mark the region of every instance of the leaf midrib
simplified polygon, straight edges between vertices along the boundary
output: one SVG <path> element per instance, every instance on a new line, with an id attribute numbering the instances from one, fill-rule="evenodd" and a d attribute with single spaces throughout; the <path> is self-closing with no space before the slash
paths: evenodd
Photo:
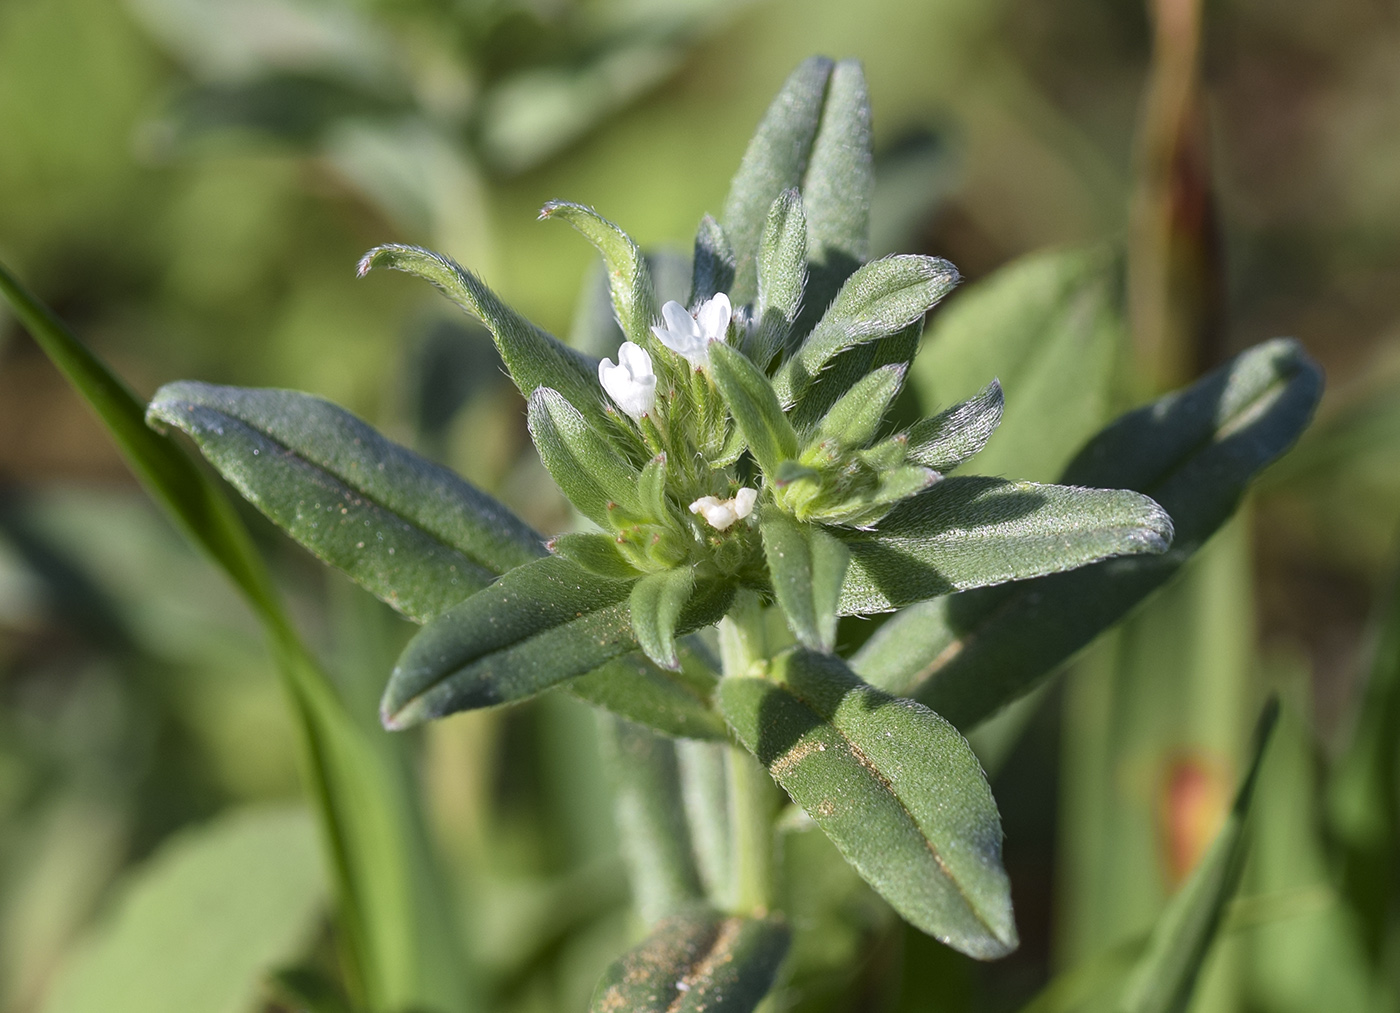
<path id="1" fill-rule="evenodd" d="M 922 828 L 917 819 L 894 787 L 893 783 L 847 735 L 835 722 L 834 716 L 840 705 L 832 711 L 833 718 L 824 718 L 821 711 L 805 696 L 789 683 L 784 683 L 779 687 L 791 695 L 837 733 L 855 760 L 872 775 L 896 802 L 900 810 L 912 826 L 946 879 L 952 884 L 968 909 L 993 938 L 1000 942 L 1004 942 L 980 909 L 972 900 L 963 885 L 950 869 L 940 852 Z M 842 696 L 842 703 L 853 693 L 867 693 L 863 687 L 857 686 L 846 691 Z M 887 702 L 893 704 L 896 698 L 891 696 Z M 880 691 L 870 688 L 876 694 L 881 696 Z"/>
<path id="2" fill-rule="evenodd" d="M 406 516 L 385 503 L 372 494 L 355 486 L 341 473 L 298 452 L 270 433 L 240 417 L 212 406 L 192 401 L 176 402 L 192 408 L 205 410 L 231 421 L 271 443 L 280 453 L 327 475 L 343 489 L 383 512 L 399 519 L 434 543 L 456 554 L 498 578 L 510 570 L 500 569 L 426 527 L 417 520 Z M 249 498 L 263 498 L 253 490 Z M 321 553 L 312 548 L 313 553 L 324 559 Z M 542 554 L 536 558 L 547 558 Z M 543 548 L 542 538 L 539 546 Z"/>
<path id="3" fill-rule="evenodd" d="M 1181 462 L 1165 471 L 1145 490 L 1132 490 L 1156 499 L 1154 494 L 1189 466 L 1193 460 L 1210 447 L 1242 430 L 1237 421 L 1255 413 L 1261 404 L 1289 386 L 1298 376 L 1299 370 L 1295 370 L 1286 377 L 1275 380 L 1230 419 L 1213 429 L 1208 436 L 1192 444 L 1190 450 L 1182 456 Z M 1002 614 L 1017 606 L 1033 590 L 1025 588 L 1009 595 L 966 632 L 950 641 L 928 665 L 920 669 L 905 685 L 911 691 L 926 683 L 981 636 L 987 626 Z M 1174 550 L 1181 547 L 1174 541 L 1169 549 Z"/>

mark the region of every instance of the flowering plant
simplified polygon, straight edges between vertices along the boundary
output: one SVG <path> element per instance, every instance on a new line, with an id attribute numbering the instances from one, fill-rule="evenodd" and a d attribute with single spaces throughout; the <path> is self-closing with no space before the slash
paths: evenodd
<path id="1" fill-rule="evenodd" d="M 183 429 L 230 484 L 300 543 L 422 626 L 391 672 L 380 709 L 384 726 L 397 730 L 469 709 L 512 703 L 561 685 L 607 712 L 636 904 L 652 933 L 603 975 L 596 1009 L 751 1009 L 772 987 L 793 936 L 776 888 L 780 824 L 810 819 L 853 868 L 907 922 L 970 956 L 993 960 L 1018 945 L 997 807 L 979 761 L 961 732 L 1022 694 L 1168 578 L 1231 512 L 1251 475 L 1287 447 L 1307 421 L 1319 391 L 1316 371 L 1292 342 L 1267 342 L 1184 390 L 1121 418 L 1087 445 L 1056 485 L 952 474 L 991 439 L 1002 415 L 1002 390 L 993 378 L 979 395 L 906 426 L 892 422 L 927 314 L 959 281 L 953 265 L 928 255 L 869 258 L 867 233 L 873 175 L 867 94 L 859 65 L 811 59 L 791 75 L 751 142 L 719 218 L 704 218 L 695 241 L 690 299 L 659 305 L 645 256 L 619 227 L 581 204 L 550 202 L 540 217 L 567 221 L 601 252 L 622 342 L 613 357 L 594 360 L 528 323 L 448 257 L 412 246 L 384 245 L 364 256 L 359 273 L 383 266 L 424 277 L 485 323 L 528 408 L 528 428 L 544 465 L 589 527 L 546 539 L 493 498 L 324 400 L 296 392 L 169 383 L 149 403 L 148 423 Z M 34 331 L 100 408 L 149 479 L 193 531 L 232 531 L 204 493 L 179 492 L 171 449 L 132 428 L 98 366 L 31 305 Z M 236 539 L 200 535 L 265 613 L 275 637 L 291 642 Z M 347 749 L 317 683 L 293 678 L 319 758 Z M 896 612 L 857 652 L 845 648 L 841 619 Z M 794 805 L 785 815 L 775 781 Z M 1 276 L 22 309 L 25 295 Z M 1188 917 L 1168 930 L 1195 932 Z"/>

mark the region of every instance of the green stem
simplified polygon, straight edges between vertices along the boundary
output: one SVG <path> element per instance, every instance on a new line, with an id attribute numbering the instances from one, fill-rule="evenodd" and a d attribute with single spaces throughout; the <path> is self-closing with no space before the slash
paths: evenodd
<path id="1" fill-rule="evenodd" d="M 775 818 L 781 798 L 768 772 L 746 750 L 734 745 L 728 754 L 728 777 L 732 865 L 730 877 L 729 904 L 737 912 L 764 915 L 773 907 L 774 899 Z M 724 677 L 765 677 L 772 650 L 786 645 L 772 643 L 766 611 L 755 594 L 744 590 L 719 627 L 721 661 Z"/>
<path id="2" fill-rule="evenodd" d="M 766 770 L 743 747 L 730 747 L 728 764 L 733 863 L 730 897 L 730 905 L 735 912 L 764 916 L 772 909 L 774 901 L 774 869 L 776 797 L 775 786 Z"/>

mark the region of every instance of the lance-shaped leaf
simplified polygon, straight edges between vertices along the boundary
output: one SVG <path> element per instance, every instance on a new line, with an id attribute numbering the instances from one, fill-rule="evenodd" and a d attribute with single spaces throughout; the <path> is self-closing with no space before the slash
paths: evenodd
<path id="1" fill-rule="evenodd" d="M 818 424 L 812 438 L 813 443 L 821 444 L 830 441 L 842 449 L 863 447 L 873 439 L 886 412 L 901 389 L 907 367 L 902 364 L 893 364 L 879 368 L 858 382 L 836 402 Z"/>
<path id="2" fill-rule="evenodd" d="M 790 933 L 783 922 L 775 918 L 746 918 L 703 910 L 673 915 L 658 923 L 645 941 L 610 965 L 599 982 L 589 1007 L 593 1013 L 750 1013 L 768 993 L 790 942 Z"/>
<path id="3" fill-rule="evenodd" d="M 539 215 L 541 220 L 556 218 L 566 221 L 591 242 L 603 257 L 615 314 L 626 338 L 645 347 L 652 344 L 651 326 L 658 313 L 652 279 L 645 259 L 635 242 L 617 225 L 604 218 L 591 208 L 571 202 L 552 201 L 545 204 Z"/>
<path id="4" fill-rule="evenodd" d="M 540 387 L 529 396 L 528 427 L 542 461 L 568 499 L 586 516 L 606 529 L 616 527 L 618 508 L 625 514 L 625 520 L 634 522 L 645 517 L 638 495 L 639 474 L 569 401 L 555 390 Z"/>
<path id="5" fill-rule="evenodd" d="M 528 697 L 558 683 L 593 670 L 638 648 L 626 602 L 636 581 L 613 580 L 592 574 L 567 559 L 549 556 L 513 570 L 424 627 L 407 645 L 392 673 L 380 705 L 384 726 L 396 730 L 462 710 L 491 706 Z M 719 620 L 732 597 L 732 587 L 715 581 L 701 581 L 677 621 L 677 632 L 683 634 Z"/>
<path id="6" fill-rule="evenodd" d="M 683 645 L 680 651 L 680 668 L 676 671 L 663 670 L 638 652 L 624 656 L 570 682 L 569 691 L 584 701 L 612 712 L 631 721 L 676 738 L 715 740 L 727 740 L 726 726 L 711 702 L 718 681 L 715 672 L 693 645 Z"/>
<path id="7" fill-rule="evenodd" d="M 176 426 L 191 436 L 203 454 L 240 493 L 302 545 L 411 618 L 426 622 L 506 571 L 542 556 L 542 538 L 502 505 L 449 471 L 392 442 L 344 409 L 321 399 L 294 391 L 234 388 L 184 381 L 162 386 L 147 409 L 147 421 Z"/>
<path id="8" fill-rule="evenodd" d="M 1007 877 L 1001 863 L 1002 831 L 995 801 L 972 749 L 951 724 L 921 705 L 886 694 L 862 682 L 838 658 L 797 649 L 774 659 L 769 679 L 730 677 L 720 681 L 720 709 L 743 744 L 767 767 L 774 778 L 831 838 L 848 862 L 911 924 L 964 953 L 984 960 L 1003 956 L 1017 946 Z"/>
<path id="9" fill-rule="evenodd" d="M 843 582 L 849 560 L 849 550 L 841 541 L 818 526 L 800 523 L 776 508 L 764 508 L 760 527 L 765 556 L 775 595 L 791 629 L 802 644 L 816 651 L 830 652 L 834 646 L 838 606 Z"/>
<path id="10" fill-rule="evenodd" d="M 797 317 L 802 302 L 806 279 L 807 232 L 801 197 L 796 189 L 789 189 L 779 195 L 771 208 L 761 238 L 758 262 L 758 295 L 754 305 L 754 316 L 757 326 L 746 352 L 761 367 L 765 367 L 774 355 L 786 345 L 791 328 Z"/>
<path id="11" fill-rule="evenodd" d="M 598 721 L 600 746 L 613 788 L 615 815 L 632 889 L 634 906 L 645 922 L 654 922 L 667 915 L 699 904 L 704 896 L 695 861 L 685 811 L 674 741 L 635 724 L 604 713 Z"/>
<path id="12" fill-rule="evenodd" d="M 842 533 L 853 555 L 840 603 L 843 614 L 865 614 L 888 610 L 956 591 L 1066 570 L 1111 556 L 1164 552 L 1172 540 L 1172 520 L 1154 501 L 1136 492 L 1011 482 L 977 476 L 948 478 L 896 507 L 874 530 Z"/>
<path id="13" fill-rule="evenodd" d="M 1000 423 L 1004 404 L 1003 391 L 995 378 L 986 388 L 973 398 L 955 405 L 914 425 L 908 432 L 907 459 L 943 473 L 951 470 L 982 450 Z"/>
<path id="14" fill-rule="evenodd" d="M 870 208 L 875 184 L 873 163 L 870 102 L 860 62 L 845 59 L 835 65 L 829 81 L 821 121 L 803 183 L 803 199 L 807 207 L 810 278 L 809 313 L 813 319 L 823 311 L 849 275 L 869 257 Z"/>
<path id="15" fill-rule="evenodd" d="M 1247 854 L 1247 819 L 1263 756 L 1278 715 L 1277 699 L 1268 701 L 1256 728 L 1252 761 L 1224 825 L 1201 862 L 1158 919 L 1144 953 L 1132 971 L 1117 1007 L 1119 1013 L 1182 1013 L 1187 1008 L 1226 907 L 1236 892 Z"/>
<path id="16" fill-rule="evenodd" d="M 380 706 L 384 726 L 396 730 L 462 710 L 490 706 L 524 698 L 636 649 L 626 604 L 634 581 L 608 579 L 588 572 L 565 558 L 549 557 L 514 570 L 424 627 L 407 645 L 391 675 Z"/>
<path id="17" fill-rule="evenodd" d="M 1295 341 L 1276 340 L 1254 347 L 1191 386 L 1123 416 L 1086 445 L 1063 477 L 1068 481 L 1134 488 L 1153 497 L 1172 517 L 1176 533 L 1170 553 L 1117 559 L 1077 571 L 946 598 L 914 607 L 887 623 L 856 656 L 856 669 L 884 689 L 915 696 L 962 728 L 970 728 L 1025 692 L 1167 580 L 1232 513 L 1252 476 L 1294 443 L 1311 418 L 1323 386 L 1320 372 Z"/>
<path id="18" fill-rule="evenodd" d="M 714 379 L 755 459 L 767 474 L 776 475 L 783 461 L 796 458 L 798 449 L 797 436 L 781 407 L 770 382 L 763 372 L 739 351 L 719 342 L 711 342 L 710 361 Z"/>
<path id="19" fill-rule="evenodd" d="M 540 386 L 556 389 L 597 426 L 607 427 L 603 396 L 598 380 L 598 360 L 572 349 L 516 313 L 496 296 L 480 279 L 444 255 L 413 246 L 390 244 L 371 249 L 360 261 L 357 269 L 362 277 L 375 267 L 384 267 L 413 274 L 434 284 L 457 304 L 480 319 L 490 331 L 503 361 L 519 391 L 527 397 Z"/>
<path id="20" fill-rule="evenodd" d="M 782 191 L 801 186 L 820 123 L 827 83 L 834 65 L 828 58 L 811 57 L 792 73 L 769 107 L 747 149 L 729 191 L 721 221 L 735 256 L 735 278 L 729 295 L 736 306 L 752 301 L 758 293 L 756 264 L 760 239 L 769 209 Z"/>
<path id="21" fill-rule="evenodd" d="M 680 667 L 675 641 L 676 624 L 695 587 L 696 581 L 694 567 L 684 565 L 650 574 L 639 580 L 633 587 L 629 597 L 632 626 L 638 643 L 648 658 L 665 669 L 675 670 Z"/>
<path id="22" fill-rule="evenodd" d="M 693 254 L 692 287 L 688 305 L 696 306 L 709 299 L 719 292 L 729 292 L 733 284 L 735 273 L 735 255 L 719 223 L 707 213 L 702 219 L 696 235 Z"/>
<path id="23" fill-rule="evenodd" d="M 940 258 L 912 255 L 894 255 L 866 264 L 850 276 L 802 346 L 787 360 L 774 377 L 774 388 L 784 406 L 800 401 L 819 375 L 849 349 L 895 336 L 922 320 L 924 314 L 955 286 L 960 277 L 953 266 Z M 838 394 L 866 373 L 851 376 Z"/>

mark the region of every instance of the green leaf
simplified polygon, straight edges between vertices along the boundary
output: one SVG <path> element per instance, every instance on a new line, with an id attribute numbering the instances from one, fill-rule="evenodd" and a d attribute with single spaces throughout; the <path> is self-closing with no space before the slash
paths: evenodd
<path id="1" fill-rule="evenodd" d="M 782 462 L 797 457 L 798 445 L 796 433 L 783 411 L 768 379 L 759 368 L 737 350 L 718 342 L 712 342 L 710 348 L 710 363 L 715 382 L 750 450 L 766 474 L 775 475 Z"/>
<path id="2" fill-rule="evenodd" d="M 1278 701 L 1272 698 L 1263 710 L 1255 734 L 1253 758 L 1225 824 L 1189 879 L 1172 899 L 1154 927 L 1145 952 L 1130 975 L 1118 1006 L 1119 1013 L 1182 1013 L 1186 1009 L 1227 905 L 1237 890 L 1247 853 L 1246 821 L 1265 750 L 1278 716 Z"/>
<path id="3" fill-rule="evenodd" d="M 812 57 L 802 63 L 789 77 L 769 107 L 749 145 L 731 185 L 720 222 L 735 254 L 735 277 L 729 295 L 735 306 L 751 302 L 757 295 L 757 260 L 760 238 L 770 207 L 781 192 L 801 186 L 820 123 L 827 83 L 834 65 L 827 57 Z"/>
<path id="4" fill-rule="evenodd" d="M 250 502 L 307 549 L 413 619 L 426 622 L 507 570 L 543 555 L 541 537 L 498 502 L 445 469 L 392 442 L 348 412 L 319 398 L 293 391 L 232 388 L 182 380 L 159 389 L 146 412 L 147 422 L 173 425 L 186 432 L 220 473 Z"/>
<path id="5" fill-rule="evenodd" d="M 360 260 L 358 270 L 361 277 L 377 266 L 417 275 L 441 289 L 451 300 L 480 319 L 490 331 L 504 363 L 521 394 L 528 398 L 539 386 L 557 390 L 591 422 L 606 431 L 607 423 L 602 389 L 598 381 L 598 361 L 568 347 L 513 311 L 476 277 L 447 257 L 415 246 L 389 244 L 373 249 Z"/>
<path id="6" fill-rule="evenodd" d="M 727 916 L 709 910 L 677 914 L 658 923 L 646 940 L 608 967 L 597 986 L 589 1010 L 596 1013 L 751 1013 L 769 991 L 788 947 L 790 934 L 785 924 L 776 918 L 761 919 Z"/>
<path id="7" fill-rule="evenodd" d="M 1017 946 L 1007 877 L 1001 863 L 1001 823 L 989 786 L 969 745 L 948 722 L 921 705 L 883 693 L 860 681 L 839 658 L 796 649 L 773 660 L 769 679 L 730 676 L 721 681 L 719 698 L 722 712 L 741 741 L 831 839 L 849 863 L 911 924 L 966 954 L 983 960 L 1004 956 Z"/>
<path id="8" fill-rule="evenodd" d="M 1114 560 L 1074 572 L 951 597 L 913 607 L 885 625 L 856 656 L 855 666 L 867 679 L 891 691 L 915 696 L 962 728 L 970 728 L 1024 693 L 1171 577 L 1234 510 L 1252 476 L 1289 447 L 1310 421 L 1321 391 L 1321 373 L 1295 341 L 1277 340 L 1258 345 L 1190 386 L 1121 417 L 1088 444 L 1062 476 L 1066 482 L 1133 488 L 1152 497 L 1171 515 L 1176 534 L 1169 554 Z"/>
<path id="9" fill-rule="evenodd" d="M 735 255 L 719 223 L 708 214 L 702 218 L 694 244 L 691 293 L 688 305 L 697 306 L 720 292 L 729 292 L 734 282 L 735 270 Z"/>
<path id="10" fill-rule="evenodd" d="M 463 710 L 491 706 L 528 697 L 573 676 L 582 674 L 637 648 L 625 603 L 635 581 L 608 579 L 589 573 L 567 559 L 551 557 L 515 569 L 420 630 L 407 645 L 391 675 L 381 703 L 381 718 L 386 728 L 397 730 Z"/>
<path id="11" fill-rule="evenodd" d="M 820 421 L 811 441 L 818 444 L 830 441 L 842 449 L 863 447 L 873 439 L 886 412 L 902 388 L 906 367 L 901 364 L 882 366 L 859 381 L 837 401 Z"/>
<path id="12" fill-rule="evenodd" d="M 849 559 L 849 550 L 841 541 L 815 525 L 801 524 L 776 508 L 768 507 L 762 511 L 760 527 L 764 551 L 776 598 L 793 632 L 804 646 L 816 651 L 831 652 L 834 647 L 838 604 Z"/>
<path id="13" fill-rule="evenodd" d="M 912 255 L 894 255 L 866 264 L 848 278 L 838 294 L 800 348 L 776 373 L 773 383 L 781 403 L 788 407 L 802 400 L 823 370 L 831 366 L 844 351 L 893 337 L 921 321 L 925 314 L 958 283 L 959 277 L 952 265 L 940 258 Z M 838 379 L 836 397 L 868 372 L 867 367 Z"/>
<path id="14" fill-rule="evenodd" d="M 613 580 L 592 574 L 566 559 L 551 556 L 517 568 L 424 627 L 408 644 L 391 675 L 380 707 L 384 726 L 396 730 L 463 710 L 496 705 L 522 699 L 638 649 L 626 602 L 636 581 Z M 733 589 L 704 580 L 679 618 L 677 629 L 682 634 L 717 621 L 724 612 Z"/>
<path id="15" fill-rule="evenodd" d="M 528 405 L 528 427 L 542 461 L 565 495 L 583 514 L 605 529 L 615 529 L 624 523 L 643 519 L 644 515 L 638 496 L 639 474 L 563 395 L 549 388 L 539 388 L 530 394 Z M 616 516 L 618 508 L 623 512 L 623 519 Z"/>
<path id="16" fill-rule="evenodd" d="M 637 495 L 642 511 L 646 517 L 657 520 L 668 517 L 672 511 L 666 495 L 666 484 L 668 461 L 664 452 L 657 455 L 644 466 L 637 484 Z"/>
<path id="17" fill-rule="evenodd" d="M 869 258 L 870 208 L 875 185 L 873 160 L 870 103 L 860 62 L 845 59 L 835 65 L 829 81 L 821 121 L 804 178 L 802 193 L 808 216 L 808 242 L 811 276 L 808 312 L 816 318 L 833 299 L 849 275 Z"/>
<path id="18" fill-rule="evenodd" d="M 637 578 L 640 574 L 623 557 L 618 551 L 614 536 L 594 533 L 568 533 L 551 538 L 546 545 L 551 553 L 572 561 L 591 573 L 604 577 L 622 580 Z"/>
<path id="19" fill-rule="evenodd" d="M 613 785 L 615 812 L 623 853 L 629 869 L 634 905 L 643 920 L 649 923 L 702 901 L 703 893 L 693 854 L 683 801 L 674 741 L 609 714 L 599 714 L 600 747 Z"/>
<path id="20" fill-rule="evenodd" d="M 718 676 L 695 651 L 684 647 L 680 652 L 680 669 L 674 672 L 663 670 L 639 653 L 630 654 L 610 662 L 570 682 L 567 687 L 577 697 L 629 720 L 676 738 L 708 740 L 727 740 L 726 726 L 711 702 Z"/>
<path id="21" fill-rule="evenodd" d="M 36 341 L 102 421 L 136 475 L 189 538 L 229 575 L 262 622 L 291 706 L 305 760 L 308 793 L 317 807 L 336 891 L 337 927 L 346 940 L 343 953 L 372 1010 L 416 1005 L 452 1007 L 464 1001 L 464 970 L 453 954 L 457 948 L 419 813 L 403 783 L 399 756 L 363 734 L 296 633 L 247 532 L 223 493 L 179 446 L 144 425 L 145 405 L 1 265 L 0 289 Z"/>
<path id="22" fill-rule="evenodd" d="M 801 197 L 796 189 L 788 189 L 779 195 L 769 212 L 761 238 L 758 260 L 758 294 L 754 306 L 754 318 L 758 328 L 745 351 L 763 369 L 775 354 L 786 345 L 791 328 L 798 315 L 806 282 L 807 232 Z"/>
<path id="23" fill-rule="evenodd" d="M 1000 423 L 1004 406 L 1003 392 L 999 382 L 995 379 L 978 394 L 914 425 L 908 432 L 907 460 L 941 472 L 948 472 L 982 450 Z"/>
<path id="24" fill-rule="evenodd" d="M 296 958 L 312 940 L 325 899 L 325 882 L 315 827 L 301 808 L 279 807 L 236 811 L 173 837 L 121 884 L 115 907 L 80 946 L 52 986 L 43 1013 L 216 1013 L 255 1007 L 265 976 L 279 965 Z"/>
<path id="25" fill-rule="evenodd" d="M 665 669 L 675 670 L 680 667 L 675 641 L 675 628 L 681 612 L 695 588 L 696 580 L 694 568 L 690 566 L 680 566 L 643 577 L 633 586 L 629 599 L 632 626 L 638 643 L 646 655 L 655 663 Z"/>
<path id="26" fill-rule="evenodd" d="M 617 225 L 599 215 L 591 208 L 571 202 L 551 201 L 544 205 L 539 216 L 541 220 L 556 218 L 566 221 L 591 242 L 603 256 L 615 314 L 626 338 L 645 347 L 652 345 L 651 326 L 659 314 L 651 276 L 645 259 L 634 241 Z"/>
<path id="27" fill-rule="evenodd" d="M 932 320 L 910 374 L 910 384 L 926 407 L 970 399 L 995 375 L 1006 392 L 1005 415 L 997 434 L 972 466 L 977 473 L 1052 482 L 1077 450 L 1112 417 L 1119 354 L 1128 341 L 1121 308 L 1121 267 L 1107 251 L 1064 250 L 1025 256 L 957 294 Z"/>
<path id="28" fill-rule="evenodd" d="M 1112 556 L 1165 552 L 1172 539 L 1172 519 L 1152 500 L 1136 492 L 1010 482 L 968 475 L 946 479 L 897 507 L 872 531 L 841 533 L 853 554 L 841 602 L 842 614 L 865 614 L 888 610 L 956 591 L 1066 570 Z"/>

